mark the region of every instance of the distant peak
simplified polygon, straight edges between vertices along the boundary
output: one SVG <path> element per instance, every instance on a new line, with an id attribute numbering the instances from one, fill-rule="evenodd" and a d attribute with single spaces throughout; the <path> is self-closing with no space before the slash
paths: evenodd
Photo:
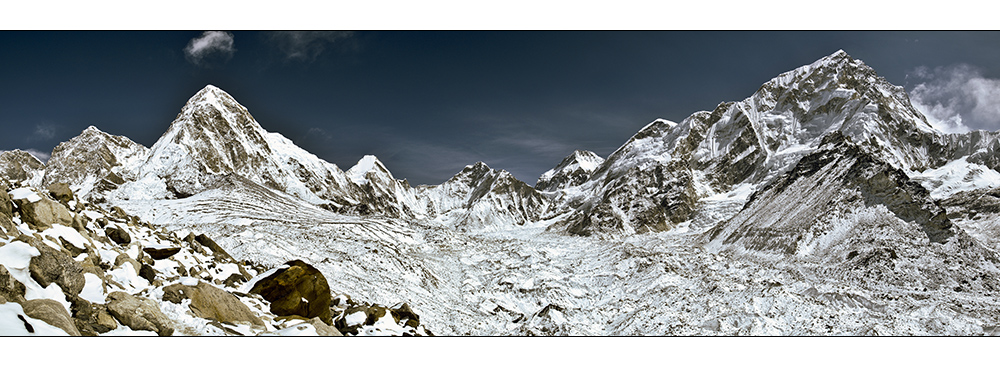
<path id="1" fill-rule="evenodd" d="M 479 161 L 472 165 L 468 165 L 467 164 L 466 169 L 480 170 L 485 169 L 491 170 L 491 168 L 484 162 L 483 161 Z"/>
<path id="2" fill-rule="evenodd" d="M 212 92 L 221 92 L 225 93 L 224 91 L 213 85 L 209 84 L 199 91 L 199 93 Z"/>
<path id="3" fill-rule="evenodd" d="M 94 125 L 90 125 L 83 131 L 98 132 L 103 132 L 95 126 Z"/>
<path id="4" fill-rule="evenodd" d="M 392 176 L 376 156 L 372 155 L 365 155 L 360 159 L 356 165 L 349 169 L 346 173 L 351 180 L 358 184 L 363 184 L 367 181 L 366 174 L 371 171 L 378 170 L 388 174 L 392 179 Z"/>

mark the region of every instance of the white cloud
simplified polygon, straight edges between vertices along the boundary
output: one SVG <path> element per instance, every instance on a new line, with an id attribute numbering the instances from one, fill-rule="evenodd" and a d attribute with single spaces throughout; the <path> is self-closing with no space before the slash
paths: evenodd
<path id="1" fill-rule="evenodd" d="M 36 125 L 32 134 L 28 137 L 29 141 L 40 140 L 50 140 L 54 138 L 58 127 L 54 124 L 46 122 L 43 122 Z"/>
<path id="2" fill-rule="evenodd" d="M 219 31 L 206 31 L 201 36 L 192 39 L 184 49 L 185 56 L 192 63 L 198 65 L 210 65 L 211 63 L 228 61 L 234 54 L 236 50 L 234 47 L 234 38 L 231 33 Z"/>
<path id="3" fill-rule="evenodd" d="M 321 54 L 328 46 L 339 40 L 343 40 L 352 37 L 354 32 L 346 31 L 277 31 L 269 34 L 268 39 L 273 45 L 279 49 L 287 60 L 311 61 Z"/>
<path id="4" fill-rule="evenodd" d="M 915 108 L 923 113 L 934 127 L 949 133 L 967 132 L 972 129 L 982 129 L 995 130 L 1000 129 L 1000 80 L 984 77 L 981 70 L 969 65 L 962 64 L 957 66 L 929 68 L 920 66 L 910 74 L 923 81 L 910 90 L 911 101 Z"/>

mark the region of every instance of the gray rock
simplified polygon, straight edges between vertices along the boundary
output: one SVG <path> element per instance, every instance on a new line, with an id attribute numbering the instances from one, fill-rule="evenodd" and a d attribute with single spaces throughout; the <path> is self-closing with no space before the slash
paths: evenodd
<path id="1" fill-rule="evenodd" d="M 185 299 L 190 299 L 189 308 L 195 316 L 225 322 L 235 323 L 239 322 L 248 323 L 255 327 L 264 327 L 263 321 L 255 316 L 253 312 L 234 295 L 204 282 L 198 282 L 197 286 L 189 286 L 181 284 L 175 284 L 163 288 L 163 300 L 179 304 Z"/>
<path id="2" fill-rule="evenodd" d="M 47 299 L 36 299 L 24 301 L 21 305 L 26 315 L 33 318 L 38 319 L 63 330 L 72 336 L 81 336 L 80 332 L 76 327 L 72 318 L 64 306 L 55 300 Z"/>
<path id="3" fill-rule="evenodd" d="M 116 320 L 134 330 L 146 330 L 155 332 L 161 336 L 169 336 L 173 334 L 174 330 L 171 322 L 162 312 L 154 301 L 148 299 L 136 297 L 120 291 L 111 292 L 107 297 L 107 308 L 110 313 Z"/>

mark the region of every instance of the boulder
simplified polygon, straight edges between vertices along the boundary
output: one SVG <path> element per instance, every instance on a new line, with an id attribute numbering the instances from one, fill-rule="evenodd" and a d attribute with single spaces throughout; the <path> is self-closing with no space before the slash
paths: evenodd
<path id="1" fill-rule="evenodd" d="M 64 205 L 44 197 L 33 202 L 28 198 L 13 200 L 17 205 L 22 221 L 32 226 L 37 229 L 48 229 L 53 224 L 60 224 L 66 226 L 72 226 L 73 219 L 73 215 Z"/>
<path id="2" fill-rule="evenodd" d="M 51 196 L 55 199 L 65 204 L 73 200 L 74 196 L 72 191 L 67 183 L 53 183 L 46 188 Z"/>
<path id="3" fill-rule="evenodd" d="M 75 324 L 77 328 L 83 336 L 95 336 L 116 329 L 118 325 L 114 318 L 109 314 L 105 305 L 92 303 L 77 296 L 69 297 L 71 304 L 71 313 Z"/>
<path id="4" fill-rule="evenodd" d="M 160 336 L 169 336 L 173 334 L 174 330 L 170 321 L 161 311 L 155 301 L 143 298 L 136 297 L 120 291 L 116 291 L 108 294 L 107 299 L 108 302 L 106 306 L 109 312 L 117 321 L 134 330 L 146 330 L 155 332 Z"/>
<path id="5" fill-rule="evenodd" d="M 220 322 L 239 323 L 237 322 L 248 323 L 255 327 L 265 327 L 264 322 L 253 313 L 249 308 L 234 295 L 216 287 L 199 281 L 197 285 L 191 286 L 180 284 L 171 285 L 163 288 L 163 300 L 179 304 L 185 299 L 190 299 L 189 308 L 194 315 L 202 318 L 216 320 Z"/>
<path id="6" fill-rule="evenodd" d="M 108 238 L 113 241 L 121 245 L 126 245 L 131 243 L 131 239 L 130 235 L 126 231 L 122 229 L 117 226 L 111 226 L 106 228 L 105 229 L 105 233 Z"/>
<path id="7" fill-rule="evenodd" d="M 127 263 L 132 264 L 133 270 L 137 273 L 141 270 L 141 265 L 139 262 L 132 258 L 126 253 L 122 253 L 117 256 L 115 260 L 113 268 L 117 268 Z"/>
<path id="8" fill-rule="evenodd" d="M 154 260 L 160 260 L 165 259 L 178 253 L 182 249 L 179 247 L 146 247 L 141 250 Z"/>
<path id="9" fill-rule="evenodd" d="M 0 265 L 0 298 L 6 302 L 13 302 L 20 303 L 25 301 L 24 296 L 27 288 L 20 282 L 13 278 L 5 266 Z"/>
<path id="10" fill-rule="evenodd" d="M 298 315 L 308 318 L 319 317 L 324 323 L 332 324 L 330 307 L 331 297 L 330 289 L 327 281 L 320 271 L 300 260 L 286 262 L 287 267 L 279 270 L 257 282 L 249 292 L 253 294 L 259 294 L 270 303 L 270 312 L 278 316 L 293 315 Z"/>
<path id="11" fill-rule="evenodd" d="M 31 237 L 22 236 L 17 239 L 34 247 L 39 251 L 40 255 L 31 258 L 29 266 L 30 276 L 44 288 L 55 282 L 67 295 L 78 295 L 82 290 L 85 284 L 82 265 L 63 251 L 54 249 L 42 241 Z"/>
<path id="12" fill-rule="evenodd" d="M 40 320 L 65 331 L 72 336 L 81 336 L 80 332 L 76 327 L 70 314 L 62 304 L 54 300 L 48 299 L 33 299 L 21 303 L 22 308 L 27 316 Z"/>
<path id="13" fill-rule="evenodd" d="M 143 263 L 141 267 L 138 272 L 138 275 L 146 280 L 151 284 L 153 284 L 155 280 L 157 272 L 150 265 Z"/>
<path id="14" fill-rule="evenodd" d="M 392 315 L 395 322 L 401 325 L 411 327 L 415 329 L 419 326 L 419 316 L 414 312 L 407 303 L 402 303 L 394 306 L 390 309 Z"/>

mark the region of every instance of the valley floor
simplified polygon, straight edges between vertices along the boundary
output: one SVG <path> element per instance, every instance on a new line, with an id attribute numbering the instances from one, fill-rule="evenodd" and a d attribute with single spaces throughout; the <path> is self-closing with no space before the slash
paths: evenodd
<path id="1" fill-rule="evenodd" d="M 254 207 L 244 198 L 209 193 L 170 202 L 120 202 L 127 211 L 151 213 L 154 221 L 174 230 L 205 232 L 220 242 L 234 257 L 273 267 L 292 259 L 301 259 L 323 271 L 335 293 L 346 293 L 366 302 L 408 302 L 420 316 L 425 327 L 440 335 L 992 335 L 1000 322 L 1000 303 L 995 295 L 964 293 L 945 288 L 930 291 L 904 290 L 895 286 L 847 282 L 814 265 L 787 262 L 770 256 L 705 249 L 700 237 L 710 226 L 740 210 L 742 200 L 707 201 L 695 219 L 669 232 L 646 234 L 617 239 L 569 236 L 545 231 L 543 225 L 477 233 L 462 233 L 428 221 L 408 223 L 393 219 L 348 217 L 306 208 Z"/>

